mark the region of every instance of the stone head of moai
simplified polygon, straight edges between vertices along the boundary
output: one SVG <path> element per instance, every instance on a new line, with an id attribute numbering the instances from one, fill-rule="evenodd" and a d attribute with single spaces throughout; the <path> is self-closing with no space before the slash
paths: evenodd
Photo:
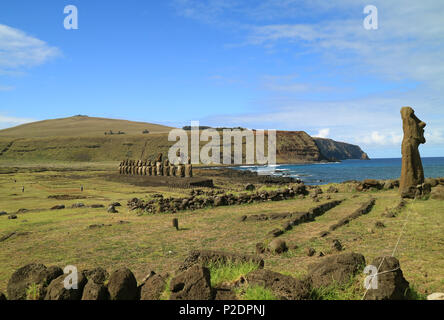
<path id="1" fill-rule="evenodd" d="M 408 197 L 413 197 L 415 188 L 423 183 L 424 183 L 424 172 L 418 146 L 427 142 L 424 136 L 424 128 L 426 127 L 426 123 L 420 120 L 415 114 L 414 110 L 410 107 L 403 107 L 401 110 L 401 115 L 403 123 L 403 127 L 404 137 L 402 143 L 402 166 L 400 184 L 400 191 L 403 196 Z"/>
<path id="2" fill-rule="evenodd" d="M 403 121 L 404 141 L 411 143 L 413 143 L 417 145 L 426 143 L 426 140 L 424 136 L 424 128 L 426 127 L 426 123 L 417 118 L 414 111 L 411 107 L 403 107 L 401 110 L 401 116 Z"/>

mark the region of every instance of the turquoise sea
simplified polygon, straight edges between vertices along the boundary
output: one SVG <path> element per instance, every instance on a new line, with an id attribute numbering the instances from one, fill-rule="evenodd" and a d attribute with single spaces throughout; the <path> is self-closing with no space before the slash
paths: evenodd
<path id="1" fill-rule="evenodd" d="M 247 166 L 237 167 L 234 169 L 255 171 L 276 176 L 281 176 L 298 178 L 307 184 L 320 184 L 337 183 L 350 180 L 379 179 L 396 179 L 400 177 L 401 169 L 401 158 L 389 158 L 385 159 L 361 160 L 347 160 L 335 163 L 327 163 L 305 164 L 296 165 L 292 164 L 275 166 L 273 171 L 266 167 L 260 166 Z M 426 177 L 444 177 L 444 157 L 425 158 L 422 161 Z"/>

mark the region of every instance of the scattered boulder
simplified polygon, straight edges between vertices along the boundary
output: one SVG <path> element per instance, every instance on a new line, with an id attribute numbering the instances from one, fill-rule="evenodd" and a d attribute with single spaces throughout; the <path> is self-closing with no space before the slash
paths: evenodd
<path id="1" fill-rule="evenodd" d="M 360 183 L 359 183 L 355 190 L 359 191 L 376 190 L 380 190 L 383 188 L 383 184 L 380 181 L 372 179 L 367 179 Z"/>
<path id="2" fill-rule="evenodd" d="M 0 213 L 0 217 L 1 216 L 7 215 L 7 212 L 3 211 L 1 211 Z"/>
<path id="3" fill-rule="evenodd" d="M 122 205 L 118 202 L 114 202 L 109 206 L 119 207 Z"/>
<path id="4" fill-rule="evenodd" d="M 110 205 L 107 211 L 109 213 L 118 213 L 118 212 L 112 204 L 111 207 Z"/>
<path id="5" fill-rule="evenodd" d="M 255 186 L 252 184 L 248 184 L 245 186 L 245 190 L 248 191 L 253 191 L 255 190 Z"/>
<path id="6" fill-rule="evenodd" d="M 170 300 L 211 300 L 213 297 L 213 291 L 211 287 L 210 277 L 210 273 L 209 269 L 199 265 L 194 265 L 194 266 L 172 279 L 170 283 L 170 289 L 171 291 Z"/>
<path id="7" fill-rule="evenodd" d="M 434 187 L 431 192 L 431 199 L 438 200 L 444 200 L 444 187 L 443 185 L 439 185 L 439 186 Z"/>
<path id="8" fill-rule="evenodd" d="M 78 272 L 78 278 L 77 289 L 71 288 L 73 289 L 67 289 L 66 290 L 64 280 L 68 276 L 64 274 L 53 280 L 49 285 L 46 291 L 46 294 L 44 300 L 81 300 L 84 288 L 87 282 L 86 278 L 82 272 Z"/>
<path id="9" fill-rule="evenodd" d="M 82 300 L 101 301 L 105 300 L 109 300 L 110 296 L 109 292 L 107 288 L 104 283 L 109 277 L 108 272 L 101 267 L 90 270 L 86 270 L 82 273 L 87 277 L 88 281 L 83 290 Z"/>
<path id="10" fill-rule="evenodd" d="M 432 178 L 427 178 L 423 181 L 425 181 L 425 183 L 430 184 L 430 185 L 432 188 L 438 186 L 440 183 L 438 179 Z"/>
<path id="11" fill-rule="evenodd" d="M 110 300 L 138 300 L 138 293 L 137 282 L 133 274 L 130 270 L 126 268 L 122 268 L 115 271 L 111 274 L 108 283 L 108 290 L 110 294 Z"/>
<path id="12" fill-rule="evenodd" d="M 435 293 L 431 294 L 427 296 L 427 300 L 444 300 L 444 293 Z"/>
<path id="13" fill-rule="evenodd" d="M 400 187 L 399 186 L 399 180 L 388 180 L 384 182 L 383 188 L 384 190 L 388 190 L 396 188 Z"/>
<path id="14" fill-rule="evenodd" d="M 293 227 L 292 223 L 290 222 L 285 222 L 282 226 L 285 231 L 290 231 Z"/>
<path id="15" fill-rule="evenodd" d="M 322 259 L 322 261 L 311 265 L 308 268 L 308 274 L 312 281 L 313 287 L 317 288 L 322 287 L 326 287 L 334 283 L 342 284 L 350 280 L 351 277 L 357 274 L 365 265 L 365 259 L 362 254 L 354 253 L 347 253 L 333 256 L 328 256 Z"/>
<path id="16" fill-rule="evenodd" d="M 87 270 L 83 271 L 84 275 L 87 277 L 88 281 L 92 281 L 98 284 L 103 284 L 109 277 L 109 273 L 104 269 L 99 267 L 91 270 Z"/>
<path id="17" fill-rule="evenodd" d="M 404 278 L 399 262 L 395 257 L 388 256 L 386 257 L 377 257 L 372 263 L 372 265 L 379 269 L 378 272 L 378 289 L 369 289 L 365 296 L 365 300 L 403 300 L 408 299 L 409 293 L 409 282 Z"/>
<path id="18" fill-rule="evenodd" d="M 50 209 L 53 210 L 60 210 L 65 209 L 65 205 L 57 205 L 55 206 L 54 206 Z"/>
<path id="19" fill-rule="evenodd" d="M 71 208 L 81 208 L 85 207 L 85 204 L 81 203 L 76 203 L 72 205 Z"/>
<path id="20" fill-rule="evenodd" d="M 330 186 L 327 190 L 327 193 L 337 193 L 339 192 L 338 188 L 334 186 Z"/>
<path id="21" fill-rule="evenodd" d="M 256 254 L 261 255 L 259 254 L 264 254 L 266 251 L 265 245 L 262 243 L 257 243 L 256 246 Z"/>
<path id="22" fill-rule="evenodd" d="M 285 252 L 288 251 L 288 248 L 285 241 L 280 239 L 274 239 L 274 240 L 270 242 L 269 247 L 270 251 L 274 253 L 280 254 Z"/>
<path id="23" fill-rule="evenodd" d="M 375 227 L 378 228 L 385 228 L 385 224 L 383 222 L 379 221 L 378 220 L 375 224 Z"/>
<path id="24" fill-rule="evenodd" d="M 8 219 L 13 220 L 17 219 L 18 218 L 17 215 L 10 215 L 9 214 Z"/>
<path id="25" fill-rule="evenodd" d="M 6 301 L 7 299 L 5 295 L 5 293 L 4 295 L 1 291 L 0 293 L 0 301 Z"/>
<path id="26" fill-rule="evenodd" d="M 284 231 L 280 229 L 276 228 L 277 229 L 274 229 L 268 233 L 268 235 L 274 237 L 278 237 L 284 233 Z"/>
<path id="27" fill-rule="evenodd" d="M 41 299 L 45 296 L 46 290 L 46 286 L 52 281 L 56 278 L 63 274 L 63 270 L 57 267 L 52 267 L 48 268 L 42 264 L 29 264 L 15 271 L 9 280 L 7 287 L 7 293 L 10 300 L 22 300 L 26 299 L 26 292 L 28 288 L 32 285 L 36 285 L 39 289 L 39 296 Z"/>
<path id="28" fill-rule="evenodd" d="M 285 275 L 265 269 L 260 269 L 249 273 L 246 277 L 247 282 L 249 286 L 261 286 L 266 288 L 272 290 L 276 297 L 282 300 L 298 300 L 309 299 L 311 290 L 311 284 L 309 279 L 299 280 L 287 275 Z"/>
<path id="29" fill-rule="evenodd" d="M 332 242 L 332 246 L 334 250 L 338 251 L 342 251 L 343 249 L 342 245 L 340 241 L 336 239 L 335 238 Z"/>
<path id="30" fill-rule="evenodd" d="M 311 248 L 306 248 L 306 251 L 305 249 L 307 256 L 311 257 L 312 256 L 316 253 L 316 250 L 315 249 L 310 247 Z"/>
<path id="31" fill-rule="evenodd" d="M 88 281 L 83 290 L 83 292 L 81 300 L 98 301 L 110 300 L 109 299 L 109 293 L 107 287 L 103 284 L 98 284 L 93 281 L 89 280 Z"/>
<path id="32" fill-rule="evenodd" d="M 166 286 L 166 280 L 161 275 L 155 274 L 151 276 L 141 285 L 140 290 L 140 300 L 159 300 L 160 297 L 164 290 Z"/>

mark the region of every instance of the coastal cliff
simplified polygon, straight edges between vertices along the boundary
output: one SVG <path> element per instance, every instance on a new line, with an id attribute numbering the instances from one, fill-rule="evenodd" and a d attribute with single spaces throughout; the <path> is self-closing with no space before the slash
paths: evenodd
<path id="1" fill-rule="evenodd" d="M 337 161 L 350 159 L 369 160 L 371 159 L 368 156 L 359 146 L 347 143 L 335 141 L 331 139 L 320 138 L 314 137 L 313 139 L 315 143 L 319 149 L 322 155 L 330 161 Z"/>

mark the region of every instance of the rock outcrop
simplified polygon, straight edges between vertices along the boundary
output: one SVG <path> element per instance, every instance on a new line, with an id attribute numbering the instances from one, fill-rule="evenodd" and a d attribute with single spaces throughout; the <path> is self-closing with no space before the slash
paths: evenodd
<path id="1" fill-rule="evenodd" d="M 311 288 L 311 284 L 310 279 L 299 280 L 287 275 L 285 275 L 265 269 L 260 269 L 247 274 L 246 279 L 249 286 L 260 286 L 271 290 L 278 299 L 285 300 L 300 300 L 309 299 Z"/>
<path id="2" fill-rule="evenodd" d="M 210 273 L 209 269 L 200 265 L 194 265 L 171 280 L 170 285 L 171 294 L 170 296 L 170 300 L 209 300 L 213 299 L 214 295 L 211 286 L 210 277 Z"/>
<path id="3" fill-rule="evenodd" d="M 111 300 L 138 300 L 138 293 L 137 282 L 133 274 L 130 270 L 126 268 L 122 268 L 113 272 L 110 277 L 108 283 L 108 292 L 109 290 Z"/>
<path id="4" fill-rule="evenodd" d="M 322 155 L 326 158 L 331 161 L 336 161 L 352 159 L 366 160 L 370 160 L 367 154 L 358 146 L 347 143 L 335 141 L 331 139 L 320 138 L 314 137 L 314 140 Z"/>
<path id="5" fill-rule="evenodd" d="M 377 285 L 378 283 L 377 289 L 369 289 L 366 293 L 365 300 L 404 300 L 409 298 L 409 283 L 404 277 L 398 260 L 394 257 L 389 256 L 387 257 L 377 257 L 372 263 L 372 265 L 379 269 L 378 272 Z"/>
<path id="6" fill-rule="evenodd" d="M 7 292 L 9 300 L 23 300 L 27 298 L 27 291 L 29 287 L 34 285 L 38 290 L 37 294 L 40 300 L 46 296 L 47 287 L 52 281 L 63 274 L 63 269 L 56 267 L 51 267 L 47 268 L 44 264 L 29 264 L 15 271 L 9 280 L 7 288 Z"/>
<path id="7" fill-rule="evenodd" d="M 358 271 L 364 268 L 365 264 L 365 259 L 362 254 L 354 253 L 345 253 L 340 255 L 325 257 L 321 262 L 310 265 L 308 269 L 309 271 L 308 275 L 312 282 L 314 288 L 326 287 L 334 283 L 343 284 L 350 280 L 352 276 L 356 275 Z"/>

